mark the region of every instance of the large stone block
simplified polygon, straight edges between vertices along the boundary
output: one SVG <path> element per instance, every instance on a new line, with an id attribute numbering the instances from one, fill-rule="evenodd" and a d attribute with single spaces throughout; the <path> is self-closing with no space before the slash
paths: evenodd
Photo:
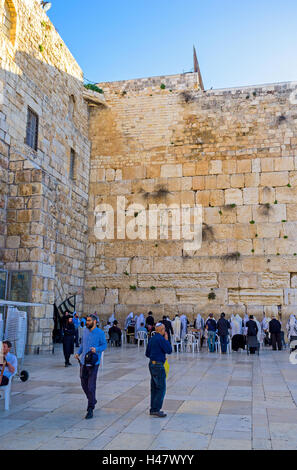
<path id="1" fill-rule="evenodd" d="M 133 290 L 121 289 L 119 292 L 119 304 L 158 304 L 171 303 L 175 304 L 177 300 L 176 295 L 174 289 L 162 289 L 160 288 L 155 290 L 147 289 L 142 289 L 138 288 L 137 290 Z"/>
<path id="2" fill-rule="evenodd" d="M 234 188 L 243 188 L 244 186 L 244 174 L 234 174 L 232 175 L 231 176 L 231 187 Z"/>
<path id="3" fill-rule="evenodd" d="M 278 273 L 272 272 L 274 273 L 265 273 L 261 274 L 261 287 L 266 288 L 289 288 L 290 286 L 290 274 L 288 273 L 284 273 L 280 272 Z"/>
<path id="4" fill-rule="evenodd" d="M 166 177 L 170 178 L 175 177 L 182 177 L 183 175 L 183 166 L 180 164 L 176 164 L 174 165 L 162 165 L 161 168 L 161 177 Z"/>
<path id="5" fill-rule="evenodd" d="M 244 188 L 243 191 L 243 198 L 244 204 L 248 205 L 257 204 L 259 203 L 259 192 L 258 188 L 250 187 L 248 188 Z"/>
<path id="6" fill-rule="evenodd" d="M 206 287 L 210 288 L 214 288 L 218 287 L 217 277 L 216 274 L 209 273 L 195 274 L 192 273 L 191 275 L 187 274 L 158 274 L 138 275 L 138 283 L 139 287 L 145 288 L 154 286 L 158 288 L 202 288 Z"/>
<path id="7" fill-rule="evenodd" d="M 293 187 L 289 188 L 290 187 L 285 187 L 283 188 L 276 188 L 276 199 L 279 203 L 288 204 L 295 204 L 297 199 L 297 187 Z M 277 186 L 281 186 L 280 184 Z"/>
<path id="8" fill-rule="evenodd" d="M 119 299 L 118 290 L 119 289 L 107 289 L 106 292 L 104 302 L 106 304 L 117 304 Z"/>
<path id="9" fill-rule="evenodd" d="M 239 278 L 238 273 L 221 273 L 218 275 L 219 283 L 219 287 L 222 288 L 226 287 L 227 288 L 237 288 L 239 285 Z"/>
<path id="10" fill-rule="evenodd" d="M 286 186 L 289 182 L 289 177 L 288 172 L 269 172 L 265 173 L 261 174 L 260 182 L 261 186 L 273 187 Z"/>
<path id="11" fill-rule="evenodd" d="M 215 303 L 224 304 L 227 302 L 227 289 L 215 289 L 211 291 L 208 289 L 176 289 L 176 296 L 179 303 L 187 304 L 191 304 L 204 305 L 210 303 L 208 296 L 211 292 L 214 292 L 216 296 Z"/>
<path id="12" fill-rule="evenodd" d="M 283 290 L 272 289 L 260 290 L 252 289 L 232 290 L 231 288 L 228 292 L 228 303 L 231 304 L 259 305 L 279 305 L 283 304 Z"/>
<path id="13" fill-rule="evenodd" d="M 225 191 L 225 204 L 228 205 L 235 204 L 241 206 L 243 203 L 242 191 L 239 189 L 228 189 L 226 190 Z"/>
<path id="14" fill-rule="evenodd" d="M 209 173 L 214 175 L 223 173 L 222 172 L 222 161 L 220 160 L 213 160 L 209 162 Z"/>

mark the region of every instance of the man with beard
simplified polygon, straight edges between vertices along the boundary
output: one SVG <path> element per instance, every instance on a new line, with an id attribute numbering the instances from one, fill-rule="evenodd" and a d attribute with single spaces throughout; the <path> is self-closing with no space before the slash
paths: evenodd
<path id="1" fill-rule="evenodd" d="M 86 419 L 91 419 L 93 416 L 93 411 L 97 402 L 96 397 L 96 383 L 102 352 L 106 349 L 107 345 L 104 332 L 100 329 L 96 327 L 97 321 L 97 317 L 94 315 L 88 315 L 86 321 L 86 328 L 83 334 L 81 345 L 75 357 L 79 360 L 80 358 L 80 370 L 81 384 L 84 392 L 88 400 L 88 405 Z"/>

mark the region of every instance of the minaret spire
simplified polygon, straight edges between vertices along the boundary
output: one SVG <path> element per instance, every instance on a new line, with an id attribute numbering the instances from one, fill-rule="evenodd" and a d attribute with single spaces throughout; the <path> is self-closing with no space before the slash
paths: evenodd
<path id="1" fill-rule="evenodd" d="M 203 92 L 205 90 L 204 87 L 203 81 L 200 69 L 198 60 L 196 51 L 195 46 L 193 46 L 194 62 L 194 72 L 197 73 L 198 73 L 198 80 L 200 88 Z"/>

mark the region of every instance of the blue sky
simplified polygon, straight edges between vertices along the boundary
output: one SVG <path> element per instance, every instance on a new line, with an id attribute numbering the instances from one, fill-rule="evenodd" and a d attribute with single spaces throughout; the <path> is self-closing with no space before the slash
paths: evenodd
<path id="1" fill-rule="evenodd" d="M 203 79 L 206 89 L 259 84 L 297 80 L 297 0 L 137 0 L 86 1 L 80 0 L 51 0 L 52 7 L 48 14 L 67 45 L 82 68 L 87 79 L 94 82 L 111 81 L 187 72 L 193 69 L 192 47 L 195 43 Z"/>

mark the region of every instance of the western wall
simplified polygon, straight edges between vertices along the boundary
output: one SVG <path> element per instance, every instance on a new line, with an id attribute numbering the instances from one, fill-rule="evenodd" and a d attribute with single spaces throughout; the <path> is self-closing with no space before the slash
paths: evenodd
<path id="1" fill-rule="evenodd" d="M 114 312 L 117 319 L 122 320 L 130 312 L 146 314 L 151 309 L 156 317 L 186 313 L 191 321 L 197 313 L 225 313 L 255 314 L 259 317 L 280 312 L 283 319 L 297 310 L 297 128 L 296 83 L 286 83 L 229 89 L 203 91 L 199 89 L 197 73 L 98 84 L 104 91 L 107 107 L 91 109 L 89 134 L 92 145 L 90 167 L 89 214 L 89 238 L 86 263 L 84 305 L 84 312 L 99 311 L 104 319 Z M 203 242 L 200 249 L 189 253 L 184 251 L 184 240 L 133 240 L 127 236 L 123 239 L 99 240 L 96 234 L 96 207 L 100 204 L 109 203 L 115 210 L 116 221 L 117 196 L 126 196 L 126 210 L 130 204 L 139 203 L 147 209 L 150 204 L 201 204 L 203 208 Z M 134 218 L 139 219 L 139 214 L 135 208 Z"/>

